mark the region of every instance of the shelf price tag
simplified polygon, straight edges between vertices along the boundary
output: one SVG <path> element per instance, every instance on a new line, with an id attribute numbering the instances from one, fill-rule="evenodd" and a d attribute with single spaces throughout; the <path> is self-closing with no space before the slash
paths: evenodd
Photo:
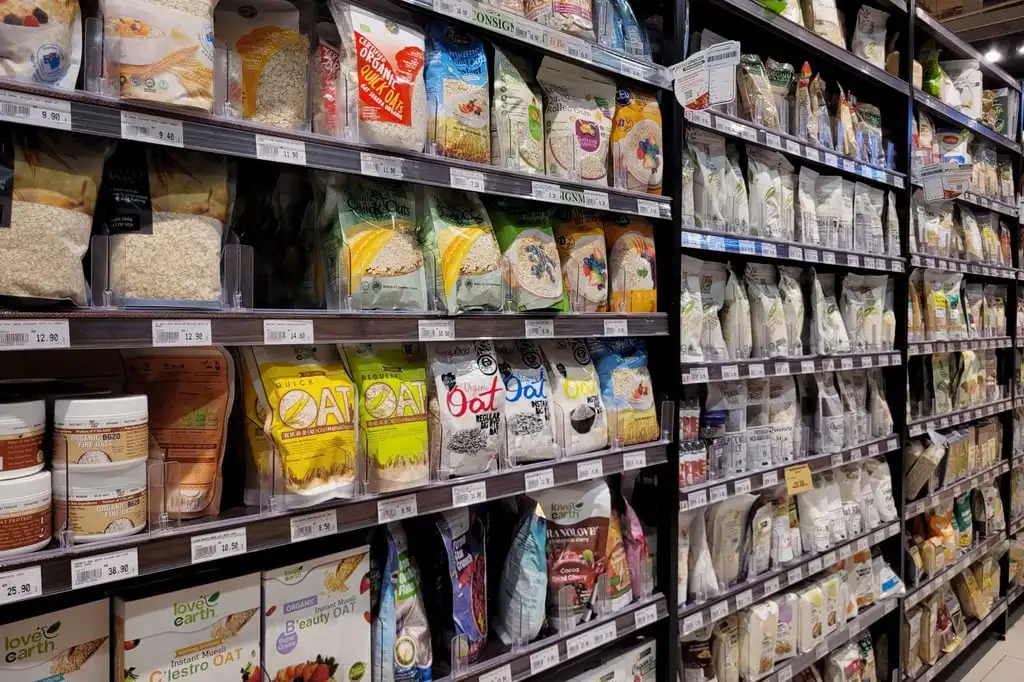
<path id="1" fill-rule="evenodd" d="M 486 481 L 480 481 L 452 487 L 451 491 L 452 497 L 452 506 L 457 508 L 485 502 L 487 498 Z"/>
<path id="2" fill-rule="evenodd" d="M 813 574 L 817 573 L 821 571 L 823 567 L 822 559 L 818 558 L 814 558 L 809 562 L 808 567 L 809 574 Z"/>
<path id="3" fill-rule="evenodd" d="M 613 337 L 628 336 L 628 320 L 615 320 L 607 319 L 603 321 L 603 329 L 605 337 Z"/>
<path id="4" fill-rule="evenodd" d="M 609 210 L 609 200 L 607 192 L 592 190 L 584 190 L 584 205 L 589 208 L 601 210 Z"/>
<path id="5" fill-rule="evenodd" d="M 623 471 L 639 469 L 646 467 L 646 451 L 640 451 L 636 452 L 626 453 L 622 455 Z"/>
<path id="6" fill-rule="evenodd" d="M 748 589 L 737 594 L 735 598 L 736 602 L 737 610 L 740 610 L 748 606 L 752 603 L 753 599 L 752 591 Z"/>
<path id="7" fill-rule="evenodd" d="M 749 478 L 746 478 L 738 480 L 734 483 L 734 489 L 736 494 L 743 494 L 748 493 L 752 490 L 751 482 Z"/>
<path id="8" fill-rule="evenodd" d="M 211 320 L 175 320 L 152 320 L 152 342 L 154 347 L 181 347 L 204 346 L 212 345 Z"/>
<path id="9" fill-rule="evenodd" d="M 739 376 L 738 367 L 735 365 L 725 365 L 720 368 L 721 378 L 726 380 L 731 379 L 737 379 Z"/>
<path id="10" fill-rule="evenodd" d="M 769 596 L 774 593 L 779 591 L 780 585 L 778 577 L 773 577 L 765 582 L 763 588 L 763 593 L 765 597 Z"/>
<path id="11" fill-rule="evenodd" d="M 810 467 L 806 464 L 788 467 L 784 471 L 786 481 L 787 493 L 792 496 L 813 490 L 813 484 Z"/>
<path id="12" fill-rule="evenodd" d="M 272 136 L 255 134 L 256 157 L 261 160 L 285 163 L 302 166 L 306 166 L 306 149 L 305 142 Z"/>
<path id="13" fill-rule="evenodd" d="M 790 665 L 787 665 L 781 668 L 777 674 L 777 682 L 789 682 L 792 678 L 792 669 Z"/>
<path id="14" fill-rule="evenodd" d="M 455 330 L 454 321 L 444 319 L 440 320 L 418 320 L 418 337 L 419 341 L 449 341 L 455 339 Z"/>
<path id="15" fill-rule="evenodd" d="M 659 203 L 641 199 L 637 199 L 637 211 L 639 215 L 647 217 L 659 218 L 660 216 Z"/>
<path id="16" fill-rule="evenodd" d="M 496 669 L 480 675 L 478 677 L 478 682 L 513 682 L 510 664 L 506 664 Z"/>
<path id="17" fill-rule="evenodd" d="M 69 324 L 67 320 L 10 320 L 0 322 L 0 350 L 32 349 L 49 348 L 70 348 Z"/>
<path id="18" fill-rule="evenodd" d="M 337 514 L 336 510 L 327 510 L 323 511 L 294 517 L 290 520 L 291 542 L 297 542 L 331 535 L 338 532 Z"/>
<path id="19" fill-rule="evenodd" d="M 0 96 L 0 120 L 71 131 L 71 102 L 45 97 L 12 92 L 2 92 Z"/>
<path id="20" fill-rule="evenodd" d="M 528 320 L 524 322 L 525 328 L 525 334 L 526 338 L 552 338 L 554 335 L 553 324 L 553 320 Z"/>
<path id="21" fill-rule="evenodd" d="M 638 630 L 652 623 L 656 622 L 658 618 L 657 605 L 652 604 L 637 610 L 634 614 L 634 626 L 636 630 Z"/>
<path id="22" fill-rule="evenodd" d="M 267 319 L 263 321 L 264 345 L 305 345 L 314 343 L 314 326 L 312 320 L 290 320 L 286 319 L 274 320 Z"/>
<path id="23" fill-rule="evenodd" d="M 561 187 L 557 184 L 538 181 L 532 181 L 532 197 L 537 200 L 552 202 L 561 202 Z"/>
<path id="24" fill-rule="evenodd" d="M 766 132 L 765 135 L 765 139 L 766 145 L 775 149 L 782 149 L 782 145 L 780 136 L 775 134 Z"/>
<path id="25" fill-rule="evenodd" d="M 560 658 L 557 644 L 530 655 L 530 665 L 531 675 L 535 675 L 558 665 Z"/>
<path id="26" fill-rule="evenodd" d="M 763 363 L 756 363 L 748 365 L 748 376 L 757 378 L 765 376 L 765 369 Z"/>
<path id="27" fill-rule="evenodd" d="M 684 618 L 682 626 L 682 634 L 688 634 L 702 628 L 704 623 L 703 612 L 699 611 L 685 618 Z"/>
<path id="28" fill-rule="evenodd" d="M 762 487 L 775 486 L 778 482 L 778 475 L 776 471 L 769 471 L 762 474 Z"/>
<path id="29" fill-rule="evenodd" d="M 700 490 L 689 494 L 687 497 L 687 507 L 690 509 L 698 508 L 707 505 L 707 492 L 704 490 Z"/>
<path id="30" fill-rule="evenodd" d="M 74 560 L 71 561 L 71 577 L 72 589 L 76 589 L 137 577 L 139 573 L 137 548 L 131 548 L 126 550 Z"/>
<path id="31" fill-rule="evenodd" d="M 395 180 L 403 179 L 404 175 L 403 166 L 403 160 L 395 157 L 364 152 L 360 152 L 360 166 L 362 175 L 374 176 L 382 178 Z"/>
<path id="32" fill-rule="evenodd" d="M 486 182 L 484 173 L 477 171 L 468 170 L 456 168 L 450 168 L 450 187 L 458 189 L 476 192 L 483 192 L 486 188 Z"/>
<path id="33" fill-rule="evenodd" d="M 793 140 L 787 138 L 784 142 L 786 151 L 792 154 L 801 155 L 802 151 L 801 145 L 797 142 Z"/>
<path id="34" fill-rule="evenodd" d="M 589 460 L 591 461 L 579 462 L 577 465 L 577 477 L 578 481 L 582 481 L 594 479 L 603 476 L 603 465 L 601 459 Z"/>
<path id="35" fill-rule="evenodd" d="M 550 488 L 554 486 L 554 482 L 553 469 L 549 468 L 540 470 L 528 472 L 524 474 L 524 488 L 527 493 L 539 490 Z"/>
<path id="36" fill-rule="evenodd" d="M 473 17 L 471 4 L 465 0 L 438 0 L 435 4 L 435 8 L 439 13 L 465 21 L 472 21 Z"/>
<path id="37" fill-rule="evenodd" d="M 183 122 L 167 118 L 121 111 L 121 135 L 122 139 L 143 141 L 178 148 L 184 148 Z"/>
<path id="38" fill-rule="evenodd" d="M 192 564 L 243 554 L 247 551 L 247 535 L 245 527 L 191 537 Z"/>
<path id="39" fill-rule="evenodd" d="M 790 586 L 794 585 L 802 580 L 803 576 L 803 572 L 802 567 L 798 567 L 794 569 L 789 571 L 787 575 L 787 584 Z"/>
<path id="40" fill-rule="evenodd" d="M 726 485 L 719 485 L 710 489 L 709 498 L 710 502 L 713 503 L 726 499 L 728 496 L 728 491 Z"/>
<path id="41" fill-rule="evenodd" d="M 417 499 L 415 494 L 410 494 L 401 497 L 385 500 L 378 501 L 377 505 L 378 511 L 378 524 L 382 524 L 397 521 L 416 516 L 418 514 L 417 503 Z"/>
<path id="42" fill-rule="evenodd" d="M 42 590 L 41 567 L 37 565 L 20 568 L 0 574 L 0 604 L 8 604 L 23 600 L 41 596 Z"/>
<path id="43" fill-rule="evenodd" d="M 729 615 L 728 601 L 720 601 L 710 607 L 710 622 L 713 623 L 723 619 Z"/>

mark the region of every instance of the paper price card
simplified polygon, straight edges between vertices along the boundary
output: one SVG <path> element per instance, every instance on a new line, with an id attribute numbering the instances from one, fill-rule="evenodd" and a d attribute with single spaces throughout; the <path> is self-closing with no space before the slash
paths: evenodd
<path id="1" fill-rule="evenodd" d="M 71 130 L 71 123 L 72 119 L 70 102 L 47 97 L 37 96 L 13 92 L 0 93 L 0 120 L 64 130 Z"/>
<path id="2" fill-rule="evenodd" d="M 211 320 L 178 320 L 152 320 L 152 342 L 154 347 L 181 347 L 204 346 L 212 345 Z"/>
<path id="3" fill-rule="evenodd" d="M 334 534 L 338 531 L 337 516 L 336 510 L 327 510 L 325 511 L 294 517 L 290 520 L 291 530 L 291 541 L 295 542 L 312 539 Z"/>
<path id="4" fill-rule="evenodd" d="M 559 664 L 559 653 L 557 644 L 530 655 L 530 665 L 531 675 L 535 675 L 543 671 L 551 668 Z"/>
<path id="5" fill-rule="evenodd" d="M 554 481 L 553 470 L 549 468 L 536 471 L 528 472 L 524 474 L 524 485 L 526 493 L 553 487 Z"/>
<path id="6" fill-rule="evenodd" d="M 510 664 L 506 664 L 496 669 L 482 674 L 478 676 L 478 682 L 513 682 Z"/>
<path id="7" fill-rule="evenodd" d="M 41 566 L 36 565 L 17 569 L 0 574 L 0 605 L 13 603 L 22 600 L 41 596 L 42 592 Z"/>
<path id="8" fill-rule="evenodd" d="M 527 320 L 524 322 L 525 330 L 525 334 L 526 338 L 552 338 L 554 335 L 553 320 Z"/>
<path id="9" fill-rule="evenodd" d="M 688 59 L 669 68 L 669 74 L 674 80 L 674 90 L 677 100 L 682 107 L 700 110 L 716 104 L 731 102 L 735 97 L 735 66 L 739 63 L 740 45 L 738 41 L 726 41 L 691 55 Z"/>
<path id="10" fill-rule="evenodd" d="M 76 589 L 126 579 L 137 577 L 139 573 L 137 548 L 125 550 L 71 561 L 71 577 L 72 589 Z"/>
<path id="11" fill-rule="evenodd" d="M 417 499 L 415 493 L 401 497 L 377 502 L 378 510 L 378 523 L 382 524 L 416 516 L 418 512 L 417 505 Z"/>
<path id="12" fill-rule="evenodd" d="M 312 320 L 267 319 L 263 321 L 264 333 L 264 345 L 305 345 L 314 343 L 314 326 Z"/>
<path id="13" fill-rule="evenodd" d="M 452 507 L 462 507 L 485 502 L 487 498 L 486 484 L 485 480 L 472 483 L 452 487 Z"/>
<path id="14" fill-rule="evenodd" d="M 131 140 L 136 140 L 180 148 L 184 147 L 183 125 L 181 121 L 155 116 L 126 112 L 121 112 L 121 138 Z"/>
<path id="15" fill-rule="evenodd" d="M 258 159 L 292 164 L 306 166 L 306 150 L 305 143 L 300 140 L 293 140 L 265 135 L 255 134 L 256 154 Z"/>
<path id="16" fill-rule="evenodd" d="M 810 467 L 807 464 L 789 467 L 785 469 L 785 477 L 788 495 L 794 495 L 813 490 L 813 482 Z"/>
<path id="17" fill-rule="evenodd" d="M 658 620 L 658 616 L 657 607 L 654 603 L 636 611 L 634 615 L 634 627 L 638 630 Z"/>
<path id="18" fill-rule="evenodd" d="M 243 527 L 236 529 L 191 537 L 192 557 L 192 563 L 195 564 L 217 559 L 244 554 L 247 550 L 247 530 Z"/>
<path id="19" fill-rule="evenodd" d="M 70 348 L 70 339 L 69 324 L 67 320 L 10 320 L 0 322 L 0 350 L 9 350 L 39 348 Z"/>

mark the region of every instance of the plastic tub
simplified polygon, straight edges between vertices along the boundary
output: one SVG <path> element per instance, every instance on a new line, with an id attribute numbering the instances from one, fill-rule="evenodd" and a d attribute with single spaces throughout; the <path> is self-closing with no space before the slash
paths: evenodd
<path id="1" fill-rule="evenodd" d="M 55 467 L 71 466 L 72 468 L 123 469 L 148 458 L 148 403 L 146 395 L 127 395 L 114 397 L 62 399 L 56 401 L 54 407 L 53 463 Z"/>
<path id="2" fill-rule="evenodd" d="M 146 527 L 148 515 L 147 460 L 143 459 L 121 470 L 113 471 L 105 468 L 75 467 L 55 470 L 53 475 L 54 527 L 56 533 L 66 529 L 72 531 L 75 543 L 81 543 L 105 540 L 137 534 Z"/>
<path id="3" fill-rule="evenodd" d="M 34 474 L 13 479 L 0 481 L 0 559 L 33 552 L 46 547 L 51 539 L 51 474 L 47 471 L 41 471 Z"/>
<path id="4" fill-rule="evenodd" d="M 0 481 L 35 474 L 44 468 L 43 443 L 46 427 L 46 404 L 42 399 L 29 401 L 0 404 Z"/>

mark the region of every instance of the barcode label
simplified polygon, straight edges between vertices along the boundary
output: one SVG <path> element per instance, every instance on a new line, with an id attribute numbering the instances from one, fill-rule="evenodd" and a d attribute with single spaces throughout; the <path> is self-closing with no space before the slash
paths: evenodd
<path id="1" fill-rule="evenodd" d="M 247 533 L 245 527 L 197 536 L 191 537 L 192 564 L 243 554 L 247 551 Z"/>
<path id="2" fill-rule="evenodd" d="M 71 130 L 71 103 L 53 98 L 10 92 L 2 92 L 0 96 L 0 119 L 9 121 L 62 130 Z"/>
<path id="3" fill-rule="evenodd" d="M 439 0 L 435 4 L 435 9 L 443 14 L 460 20 L 469 21 L 473 20 L 473 14 L 471 4 L 464 0 Z"/>
<path id="4" fill-rule="evenodd" d="M 169 347 L 208 346 L 212 344 L 211 320 L 152 320 L 152 342 L 155 347 Z"/>
<path id="5" fill-rule="evenodd" d="M 306 166 L 306 149 L 305 142 L 272 136 L 255 134 L 256 154 L 258 159 Z"/>
<path id="6" fill-rule="evenodd" d="M 126 139 L 143 141 L 182 149 L 184 145 L 183 122 L 161 117 L 127 112 L 121 112 L 121 138 Z"/>
<path id="7" fill-rule="evenodd" d="M 70 344 L 69 324 L 67 320 L 40 320 L 36 321 L 22 320 L 12 320 L 8 321 L 0 321 L 0 350 L 32 349 L 39 348 L 68 348 Z"/>
<path id="8" fill-rule="evenodd" d="M 453 188 L 476 192 L 484 192 L 486 183 L 484 173 L 477 171 L 466 170 L 457 168 L 450 168 L 450 186 Z"/>
<path id="9" fill-rule="evenodd" d="M 553 470 L 549 468 L 536 471 L 528 472 L 524 474 L 524 487 L 526 492 L 530 492 L 550 488 L 554 486 Z"/>
<path id="10" fill-rule="evenodd" d="M 530 655 L 530 665 L 531 675 L 535 675 L 543 671 L 558 665 L 560 660 L 558 646 L 557 644 Z"/>
<path id="11" fill-rule="evenodd" d="M 637 199 L 637 211 L 640 216 L 658 218 L 660 214 L 659 209 L 659 203 L 641 199 Z"/>
<path id="12" fill-rule="evenodd" d="M 487 498 L 486 483 L 485 481 L 471 483 L 452 487 L 452 506 L 457 508 L 485 502 Z"/>
<path id="13" fill-rule="evenodd" d="M 264 320 L 264 345 L 305 345 L 314 343 L 314 328 L 312 320 Z"/>
<path id="14" fill-rule="evenodd" d="M 410 494 L 405 496 L 393 499 L 380 501 L 377 503 L 378 511 L 378 523 L 381 524 L 397 521 L 416 516 L 418 512 L 417 505 L 417 499 L 415 494 Z"/>
<path id="15" fill-rule="evenodd" d="M 525 334 L 526 338 L 552 338 L 554 335 L 553 324 L 553 320 L 525 320 Z"/>
<path id="16" fill-rule="evenodd" d="M 604 320 L 603 327 L 605 337 L 615 337 L 628 336 L 628 320 Z"/>
<path id="17" fill-rule="evenodd" d="M 772 486 L 778 484 L 778 473 L 774 471 L 763 473 L 762 478 L 762 486 Z"/>
<path id="18" fill-rule="evenodd" d="M 602 191 L 584 190 L 584 203 L 586 207 L 594 209 L 605 210 L 609 210 L 609 201 L 608 194 Z"/>
<path id="19" fill-rule="evenodd" d="M 478 682 L 513 682 L 511 671 L 510 664 L 506 664 L 496 669 L 479 675 L 478 678 Z"/>
<path id="20" fill-rule="evenodd" d="M 589 461 L 577 463 L 577 480 L 582 481 L 598 478 L 603 475 L 603 465 L 601 459 L 597 459 Z"/>
<path id="21" fill-rule="evenodd" d="M 748 589 L 736 595 L 736 604 L 738 611 L 748 606 L 752 603 L 753 599 L 752 591 Z"/>
<path id="22" fill-rule="evenodd" d="M 634 615 L 634 627 L 638 630 L 652 623 L 656 622 L 658 618 L 657 605 L 651 604 L 636 611 Z"/>
<path id="23" fill-rule="evenodd" d="M 139 573 L 137 548 L 129 549 L 102 555 L 72 560 L 71 567 L 72 589 L 78 589 L 84 587 L 137 577 Z"/>
<path id="24" fill-rule="evenodd" d="M 640 452 L 625 453 L 622 458 L 623 464 L 623 470 L 626 471 L 644 468 L 646 465 L 646 451 L 638 451 Z"/>
<path id="25" fill-rule="evenodd" d="M 454 322 L 450 320 L 418 320 L 418 337 L 420 341 L 449 341 L 455 339 L 455 333 Z"/>
<path id="26" fill-rule="evenodd" d="M 24 105 L 5 102 L 0 102 L 0 117 L 6 118 L 23 119 L 29 118 L 31 113 L 31 107 Z"/>
<path id="27" fill-rule="evenodd" d="M 291 528 L 291 542 L 295 542 L 332 535 L 338 531 L 337 514 L 335 510 L 326 510 L 326 511 L 303 515 L 292 518 L 290 522 Z"/>
<path id="28" fill-rule="evenodd" d="M 561 189 L 559 184 L 536 181 L 532 181 L 532 196 L 535 200 L 554 202 L 561 202 Z"/>
<path id="29" fill-rule="evenodd" d="M 0 604 L 8 604 L 23 600 L 41 596 L 42 590 L 41 568 L 37 565 L 12 570 L 0 574 Z"/>
<path id="30" fill-rule="evenodd" d="M 396 180 L 404 178 L 403 165 L 403 160 L 395 157 L 361 152 L 360 155 L 361 174 Z"/>

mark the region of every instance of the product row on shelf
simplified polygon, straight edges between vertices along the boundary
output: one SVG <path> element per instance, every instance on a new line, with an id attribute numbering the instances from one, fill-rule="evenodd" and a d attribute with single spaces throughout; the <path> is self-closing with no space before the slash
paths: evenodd
<path id="1" fill-rule="evenodd" d="M 1010 233 L 1017 228 L 995 212 L 982 212 L 977 215 L 967 206 L 962 203 L 955 204 L 950 201 L 927 202 L 919 189 L 915 194 L 914 205 L 915 228 L 911 233 L 910 251 L 920 256 L 931 256 L 1000 268 L 1014 268 Z"/>

